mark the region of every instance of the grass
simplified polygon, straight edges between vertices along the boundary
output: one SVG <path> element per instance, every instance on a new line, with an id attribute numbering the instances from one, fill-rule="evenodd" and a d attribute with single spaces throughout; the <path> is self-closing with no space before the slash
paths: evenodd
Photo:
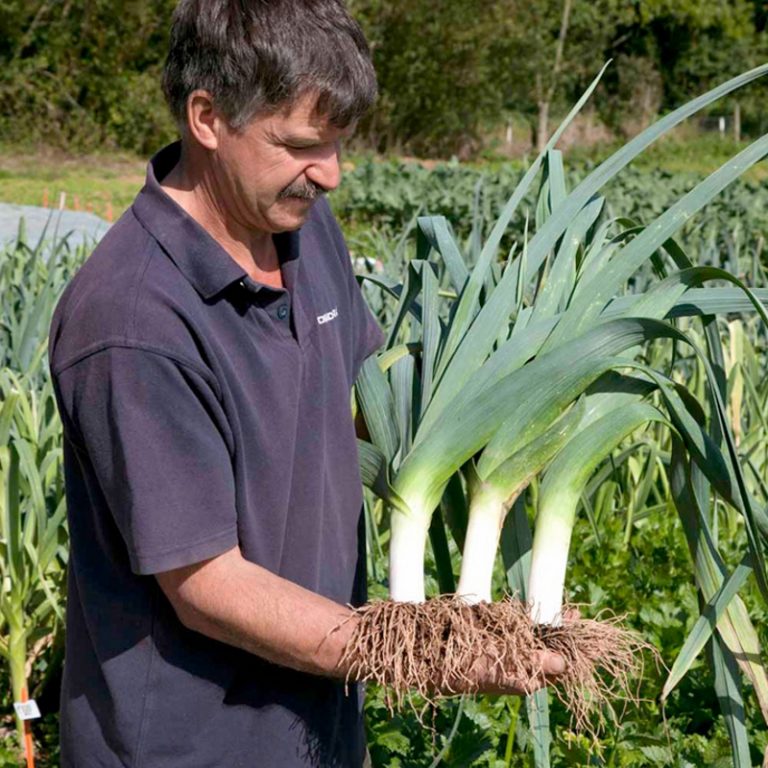
<path id="1" fill-rule="evenodd" d="M 714 132 L 702 133 L 691 127 L 684 125 L 673 130 L 645 150 L 631 165 L 640 170 L 663 170 L 674 175 L 703 177 L 710 174 L 749 144 L 755 137 L 737 143 L 730 135 L 723 138 Z M 606 159 L 625 144 L 624 140 L 607 141 L 588 146 L 571 146 L 566 148 L 567 167 L 594 166 Z M 519 163 L 521 159 L 515 158 L 511 160 L 502 153 L 491 151 L 484 153 L 482 163 L 475 163 L 490 169 L 509 163 Z M 759 165 L 752 168 L 744 175 L 745 180 L 762 181 L 768 178 L 768 168 Z M 532 151 L 527 157 L 529 162 L 535 157 Z"/>
<path id="2" fill-rule="evenodd" d="M 704 176 L 710 174 L 748 145 L 750 141 L 735 142 L 731 137 L 722 138 L 716 133 L 696 134 L 684 125 L 644 151 L 633 164 L 634 168 L 651 170 L 662 169 L 673 175 L 693 175 Z M 620 147 L 622 142 L 597 145 L 589 149 L 574 148 L 568 151 L 569 163 L 576 164 L 583 162 L 595 164 L 604 160 Z M 743 177 L 749 180 L 762 181 L 768 178 L 768 169 L 762 163 L 750 169 Z"/>
<path id="3" fill-rule="evenodd" d="M 146 161 L 134 156 L 116 153 L 75 156 L 46 149 L 34 152 L 16 150 L 12 147 L 0 147 L 0 202 L 47 207 L 63 207 L 69 210 L 91 211 L 110 221 L 116 219 L 131 203 L 144 182 Z"/>

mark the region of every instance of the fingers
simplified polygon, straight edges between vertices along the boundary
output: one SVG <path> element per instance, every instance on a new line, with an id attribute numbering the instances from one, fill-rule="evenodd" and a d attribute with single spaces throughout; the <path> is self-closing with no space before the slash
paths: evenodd
<path id="1" fill-rule="evenodd" d="M 547 678 L 552 677 L 556 677 L 563 674 L 566 669 L 566 663 L 563 657 L 555 653 L 545 652 L 540 656 L 539 660 L 541 667 L 541 671 Z"/>
<path id="2" fill-rule="evenodd" d="M 538 657 L 538 670 L 529 680 L 523 681 L 512 681 L 511 688 L 523 693 L 527 695 L 539 689 L 557 682 L 560 676 L 566 672 L 567 665 L 565 660 L 561 655 L 550 652 L 541 652 Z M 507 693 L 515 693 L 515 690 L 511 690 Z"/>
<path id="3" fill-rule="evenodd" d="M 527 695 L 550 684 L 557 682 L 558 678 L 566 672 L 566 663 L 564 658 L 557 654 L 549 652 L 542 652 L 537 659 L 536 670 L 529 679 L 522 679 L 505 678 L 495 669 L 484 661 L 473 668 L 471 676 L 476 685 L 474 692 L 492 695 Z"/>
<path id="4" fill-rule="evenodd" d="M 569 622 L 573 622 L 577 621 L 581 619 L 581 611 L 577 608 L 573 607 L 568 609 L 563 613 L 562 617 L 564 621 Z"/>
<path id="5" fill-rule="evenodd" d="M 527 695 L 539 689 L 556 682 L 566 670 L 566 662 L 562 656 L 549 652 L 542 652 L 537 656 L 534 671 L 529 679 L 516 679 L 505 677 L 487 657 L 479 657 L 464 677 L 454 679 L 435 690 L 443 695 L 454 695 L 464 693 L 494 695 Z"/>

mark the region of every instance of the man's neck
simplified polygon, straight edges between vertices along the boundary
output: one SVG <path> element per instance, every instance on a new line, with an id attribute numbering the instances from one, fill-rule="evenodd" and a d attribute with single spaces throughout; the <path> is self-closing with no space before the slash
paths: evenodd
<path id="1" fill-rule="evenodd" d="M 283 285 L 278 255 L 271 233 L 249 230 L 228 218 L 213 193 L 212 185 L 204 173 L 196 173 L 193 169 L 194 165 L 182 152 L 179 162 L 159 183 L 162 188 L 181 208 L 204 228 L 245 271 L 256 282 L 282 289 Z"/>

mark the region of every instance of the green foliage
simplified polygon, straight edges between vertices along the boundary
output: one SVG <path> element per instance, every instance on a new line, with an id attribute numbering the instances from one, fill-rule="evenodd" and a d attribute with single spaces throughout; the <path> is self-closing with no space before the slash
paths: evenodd
<path id="1" fill-rule="evenodd" d="M 473 154 L 515 115 L 529 125 L 532 136 L 543 114 L 556 113 L 573 101 L 608 58 L 615 61 L 603 87 L 599 118 L 621 134 L 725 76 L 749 68 L 766 56 L 763 6 L 743 0 L 706 3 L 659 0 L 625 3 L 615 0 L 440 0 L 416 0 L 406 3 L 354 0 L 349 3 L 370 41 L 381 87 L 381 102 L 361 128 L 359 145 L 382 151 L 402 150 L 430 157 Z M 163 100 L 159 82 L 174 1 L 128 0 L 118 10 L 106 0 L 1 0 L 0 9 L 0 129 L 5 141 L 50 143 L 79 149 L 109 146 L 149 153 L 177 134 Z M 765 86 L 757 86 L 740 96 L 745 130 L 758 130 L 765 119 Z M 570 2 L 567 26 L 563 25 L 565 1 Z"/>
<path id="2" fill-rule="evenodd" d="M 479 137 L 480 128 L 489 120 L 497 119 L 502 106 L 500 91 L 487 87 L 493 75 L 487 41 L 494 36 L 498 3 L 489 3 L 485 0 L 443 0 L 437 2 L 389 3 L 376 0 L 356 0 L 351 7 L 363 24 L 373 47 L 373 57 L 380 84 L 381 98 L 374 115 L 362 130 L 374 148 L 384 150 L 402 147 L 426 156 L 442 155 L 470 150 Z"/>
<path id="3" fill-rule="evenodd" d="M 85 249 L 69 249 L 66 239 L 56 238 L 53 248 L 41 243 L 28 245 L 22 227 L 18 239 L 0 252 L 0 445 L 0 659 L 11 686 L 3 684 L 3 713 L 26 695 L 33 697 L 41 695 L 60 669 L 64 614 L 65 570 L 68 555 L 60 425 L 46 359 L 48 328 L 55 303 L 85 254 Z M 21 742 L 22 723 L 17 721 L 17 744 Z"/>
<path id="4" fill-rule="evenodd" d="M 464 249 L 454 242 L 441 216 L 420 218 L 415 260 L 394 270 L 403 283 L 373 278 L 396 307 L 385 354 L 388 364 L 396 349 L 403 351 L 395 366 L 372 363 L 357 385 L 358 399 L 391 486 L 380 495 L 393 506 L 392 523 L 377 517 L 393 547 L 400 501 L 410 502 L 403 476 L 414 454 L 439 447 L 417 470 L 427 511 L 438 505 L 450 474 L 471 496 L 475 477 L 486 478 L 501 459 L 482 469 L 487 456 L 500 439 L 532 438 L 550 422 L 528 423 L 568 375 L 576 377 L 592 350 L 591 334 L 611 333 L 612 306 L 629 324 L 636 308 L 642 317 L 680 316 L 670 311 L 677 298 L 695 302 L 693 293 L 683 298 L 688 276 L 734 280 L 720 269 L 695 267 L 672 237 L 742 169 L 765 155 L 764 138 L 658 212 L 643 226 L 616 214 L 597 194 L 640 147 L 673 121 L 668 117 L 593 171 L 570 192 L 559 153 L 548 152 L 538 193 L 516 249 L 502 248 L 503 263 L 492 263 L 501 232 L 524 198 L 539 161 L 523 179 L 494 228 L 480 226 L 481 198 L 475 194 L 468 219 L 474 226 Z M 739 560 L 760 572 L 764 559 L 766 484 L 763 452 L 755 448 L 766 435 L 739 450 L 728 426 L 729 419 L 743 429 L 735 370 L 753 370 L 751 388 L 764 392 L 764 375 L 756 375 L 742 344 L 745 327 L 751 328 L 750 345 L 766 345 L 765 310 L 758 304 L 761 322 L 757 328 L 744 317 L 726 326 L 710 317 L 676 320 L 676 346 L 644 345 L 634 336 L 608 354 L 634 347 L 616 367 L 631 367 L 664 395 L 652 401 L 671 415 L 672 435 L 655 427 L 638 433 L 605 461 L 585 488 L 578 487 L 586 517 L 574 538 L 573 560 L 588 565 L 570 579 L 590 616 L 604 608 L 618 612 L 625 592 L 627 620 L 674 660 L 685 650 L 688 677 L 664 692 L 669 725 L 662 727 L 656 697 L 666 676 L 658 668 L 646 675 L 640 706 L 626 709 L 598 745 L 568 740 L 569 719 L 556 703 L 547 717 L 556 737 L 551 759 L 561 765 L 754 764 L 766 733 L 766 680 L 758 636 L 752 623 L 765 616 L 765 580 L 758 577 L 760 601 L 752 584 L 712 621 L 709 666 L 688 649 L 694 622 Z M 615 409 L 650 392 L 623 390 L 612 374 L 587 393 L 587 402 Z M 454 580 L 458 547 L 434 546 L 439 584 Z M 681 242 L 693 241 L 699 263 L 722 263 L 722 256 L 687 229 Z M 533 481 L 524 505 L 541 516 L 544 491 Z M 754 699 L 743 699 L 735 659 L 754 687 Z M 729 538 L 720 542 L 721 496 L 727 503 Z M 714 470 L 726 445 L 732 481 Z M 452 747 L 435 737 L 440 759 L 450 764 Z M 526 553 L 521 546 L 503 565 L 512 572 Z M 453 741 L 462 731 L 461 721 L 439 735 Z M 713 216 L 710 231 L 716 239 L 727 228 Z M 763 286 L 765 273 L 748 263 L 752 279 Z M 458 528 L 443 498 L 442 509 L 452 533 Z M 464 324 L 464 306 L 477 310 L 469 326 Z M 762 534 L 757 534 L 750 508 L 760 513 Z M 490 434 L 485 419 L 496 419 L 502 426 Z M 468 764 L 486 765 L 484 751 Z M 719 725 L 718 708 L 722 710 L 728 738 Z M 617 595 L 602 586 L 613 577 Z M 399 245 L 389 253 L 412 257 Z M 497 738 L 494 759 L 502 757 L 502 746 Z M 552 332 L 539 330 L 543 320 L 551 322 Z M 730 392 L 730 411 L 719 398 Z M 511 765 L 514 756 L 504 748 L 503 757 Z M 505 582 L 497 569 L 496 591 Z M 750 467 L 752 449 L 760 467 Z M 744 270 L 738 254 L 732 267 Z M 694 682 L 697 696 L 685 698 Z M 749 619 L 741 597 L 753 609 Z M 737 313 L 735 304 L 718 311 Z M 461 340 L 451 345 L 458 325 Z M 570 402 L 580 389 L 563 396 Z M 691 456 L 684 459 L 681 439 Z M 726 388 L 726 367 L 732 384 Z"/>
<path id="5" fill-rule="evenodd" d="M 110 144 L 145 153 L 176 134 L 165 107 L 159 84 L 159 75 L 164 57 L 173 0 L 158 3 L 133 0 L 122 4 L 117 12 L 114 4 L 103 0 L 81 0 L 64 4 L 50 0 L 4 0 L 0 5 L 0 98 L 3 105 L 0 115 L 0 128 L 6 140 L 51 142 L 64 146 L 90 149 Z"/>
<path id="6" fill-rule="evenodd" d="M 663 103 L 671 105 L 683 102 L 694 92 L 711 87 L 718 81 L 759 64 L 766 59 L 766 40 L 756 13 L 761 4 L 748 0 L 735 0 L 731 2 L 672 2 L 668 0 L 645 0 L 638 4 L 638 22 L 635 26 L 630 49 L 634 54 L 652 54 L 663 77 Z M 738 102 L 742 111 L 742 126 L 756 132 L 763 132 L 765 128 L 764 102 L 765 84 L 758 84 L 740 93 L 726 105 L 719 106 L 715 111 L 720 114 L 731 109 Z"/>
<path id="7" fill-rule="evenodd" d="M 633 23 L 636 15 L 632 5 L 618 0 L 598 0 L 591 2 L 556 0 L 540 0 L 534 3 L 523 0 L 512 0 L 500 4 L 499 25 L 491 40 L 494 64 L 494 81 L 502 91 L 505 110 L 526 114 L 534 129 L 538 113 L 544 103 L 560 109 L 575 101 L 607 60 L 616 54 L 613 49 L 618 31 Z M 562 38 L 561 65 L 556 67 L 558 42 Z"/>
<path id="8" fill-rule="evenodd" d="M 627 622 L 662 652 L 663 663 L 671 664 L 698 615 L 696 591 L 690 577 L 691 566 L 679 520 L 669 506 L 657 507 L 657 496 L 664 497 L 663 487 L 656 487 L 645 507 L 637 508 L 637 469 L 626 462 L 613 469 L 609 461 L 603 469 L 612 482 L 604 483 L 602 492 L 590 489 L 592 515 L 598 515 L 599 531 L 583 513 L 574 532 L 575 544 L 569 564 L 569 599 L 589 606 L 590 613 L 606 609 L 627 617 Z M 576 766 L 620 766 L 630 768 L 696 768 L 713 765 L 732 766 L 729 744 L 712 690 L 712 675 L 702 658 L 673 693 L 663 713 L 657 700 L 667 672 L 650 661 L 646 666 L 640 705 L 622 713 L 621 726 L 609 728 L 596 746 L 569 731 L 569 716 L 556 698 L 550 696 L 552 721 L 557 735 L 552 750 L 552 768 Z M 441 765 L 463 768 L 470 766 L 530 766 L 531 736 L 523 713 L 514 719 L 515 699 L 481 699 L 466 709 L 453 739 L 459 742 L 444 755 Z M 367 707 L 369 743 L 374 766 L 429 767 L 445 743 L 454 725 L 458 704 L 456 700 L 442 704 L 434 717 L 428 712 L 422 725 L 414 711 L 404 710 L 391 717 L 385 705 L 383 691 L 369 688 Z M 748 705 L 748 729 L 754 741 L 753 764 L 760 764 L 759 752 L 768 742 L 768 731 L 755 705 Z M 765 620 L 768 616 L 752 586 L 745 594 L 763 642 L 768 641 Z M 504 759 L 513 719 L 514 749 L 509 763 Z M 468 741 L 479 751 L 468 761 L 463 750 Z M 731 554 L 737 550 L 737 538 L 727 539 L 726 550 Z M 501 590 L 503 576 L 499 568 L 495 585 Z M 727 517 L 723 510 L 720 525 L 726 525 Z"/>
<path id="9" fill-rule="evenodd" d="M 374 58 L 382 87 L 381 105 L 365 128 L 364 143 L 380 150 L 404 149 L 426 156 L 462 153 L 478 145 L 482 133 L 501 128 L 516 114 L 527 120 L 533 139 L 540 123 L 546 129 L 549 114 L 561 111 L 578 97 L 606 60 L 614 61 L 602 88 L 598 117 L 619 133 L 631 132 L 650 121 L 657 112 L 674 106 L 728 76 L 750 68 L 765 60 L 766 42 L 759 4 L 746 1 L 706 3 L 647 0 L 640 2 L 560 0 L 497 0 L 473 5 L 417 0 L 406 5 L 384 3 L 379 0 L 356 0 L 352 5 L 373 44 Z M 762 130 L 765 86 L 757 85 L 739 95 L 744 129 Z"/>
<path id="10" fill-rule="evenodd" d="M 346 175 L 340 189 L 330 197 L 334 210 L 347 224 L 351 248 L 356 256 L 369 259 L 369 269 L 381 269 L 394 276 L 399 274 L 409 245 L 404 241 L 398 255 L 394 253 L 401 236 L 420 214 L 430 211 L 444 214 L 461 240 L 468 239 L 472 228 L 475 194 L 479 189 L 479 208 L 485 221 L 495 220 L 524 171 L 518 163 L 470 167 L 456 162 L 440 164 L 430 169 L 415 163 L 394 160 L 383 162 L 365 159 Z M 764 233 L 768 228 L 768 192 L 760 177 L 737 180 L 707 206 L 706 212 L 683 229 L 688 250 L 697 263 L 724 266 L 734 273 L 745 277 L 754 285 L 763 285 L 764 270 L 768 265 Z M 682 142 L 673 145 L 660 161 L 651 160 L 628 168 L 609 185 L 610 213 L 644 223 L 658 215 L 703 177 L 694 163 L 694 156 L 708 150 L 713 165 L 725 162 L 728 149 L 738 149 L 732 144 L 710 146 L 705 142 Z M 533 216 L 535 201 L 532 192 L 524 200 L 512 220 L 506 241 L 522 235 L 527 215 Z M 595 164 L 590 159 L 568 167 L 566 174 L 569 186 L 577 183 Z"/>

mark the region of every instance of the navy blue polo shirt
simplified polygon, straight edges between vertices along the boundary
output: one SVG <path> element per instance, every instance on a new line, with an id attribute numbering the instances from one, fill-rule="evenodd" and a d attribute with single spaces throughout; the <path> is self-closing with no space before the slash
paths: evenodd
<path id="1" fill-rule="evenodd" d="M 275 235 L 285 290 L 256 284 L 211 236 L 162 191 L 159 182 L 179 160 L 179 144 L 165 148 L 149 164 L 146 183 L 133 205 L 111 229 L 65 291 L 54 315 L 50 337 L 50 363 L 64 430 L 64 460 L 71 545 L 68 586 L 67 639 L 61 714 L 62 765 L 72 768 L 164 768 L 360 766 L 364 749 L 359 692 L 329 679 L 288 670 L 184 628 L 152 575 L 213 557 L 238 545 L 246 558 L 291 581 L 343 604 L 364 600 L 364 555 L 361 545 L 361 488 L 349 392 L 362 361 L 382 343 L 382 335 L 361 296 L 340 231 L 325 200 L 317 201 L 300 231 Z"/>

